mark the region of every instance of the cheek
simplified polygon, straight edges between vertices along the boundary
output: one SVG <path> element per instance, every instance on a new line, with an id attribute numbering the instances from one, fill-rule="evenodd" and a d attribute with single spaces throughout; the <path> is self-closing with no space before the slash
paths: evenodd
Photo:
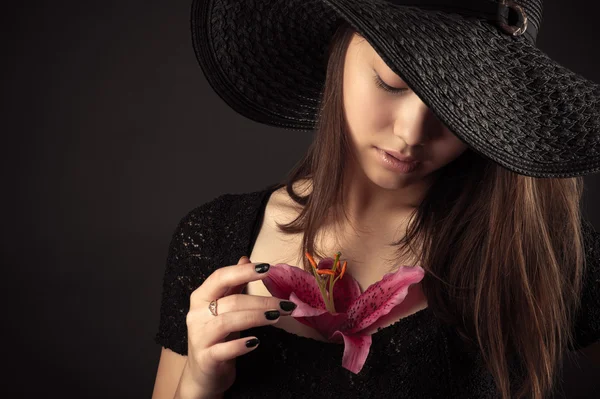
<path id="1" fill-rule="evenodd" d="M 385 115 L 391 115 L 381 101 L 381 97 L 372 88 L 368 86 L 368 82 L 356 80 L 352 83 L 347 85 L 344 94 L 344 107 L 350 131 L 353 136 L 366 136 L 378 131 L 378 125 L 385 124 Z"/>
<path id="2" fill-rule="evenodd" d="M 458 138 L 452 134 L 453 133 L 448 132 L 448 136 L 443 140 L 438 143 L 435 150 L 435 165 L 437 169 L 446 165 L 454 160 L 464 153 L 468 148 L 468 146 Z"/>

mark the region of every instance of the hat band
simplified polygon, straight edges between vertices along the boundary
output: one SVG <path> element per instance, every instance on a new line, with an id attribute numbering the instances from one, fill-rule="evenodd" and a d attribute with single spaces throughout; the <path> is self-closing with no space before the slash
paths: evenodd
<path id="1" fill-rule="evenodd" d="M 531 43 L 535 45 L 537 33 L 537 29 L 533 23 L 529 23 L 525 12 L 522 6 L 510 0 L 501 0 L 498 2 L 491 0 L 387 0 L 390 2 L 398 5 L 409 6 L 415 6 L 425 9 L 432 9 L 441 11 L 452 12 L 467 16 L 471 16 L 485 19 L 493 23 L 502 29 L 505 33 L 515 36 L 524 35 Z"/>

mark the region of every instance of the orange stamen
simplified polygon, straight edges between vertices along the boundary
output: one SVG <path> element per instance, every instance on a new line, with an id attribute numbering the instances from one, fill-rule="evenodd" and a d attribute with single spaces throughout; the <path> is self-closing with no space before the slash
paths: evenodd
<path id="1" fill-rule="evenodd" d="M 321 270 L 317 270 L 318 275 L 319 274 L 322 274 L 335 275 L 335 272 L 331 270 L 327 269 L 319 269 Z"/>
<path id="2" fill-rule="evenodd" d="M 317 269 L 317 265 L 312 256 L 307 252 L 305 252 L 305 253 L 314 269 Z"/>
<path id="3" fill-rule="evenodd" d="M 347 261 L 344 261 L 342 268 L 342 270 L 340 274 L 339 278 L 342 279 L 346 269 Z"/>

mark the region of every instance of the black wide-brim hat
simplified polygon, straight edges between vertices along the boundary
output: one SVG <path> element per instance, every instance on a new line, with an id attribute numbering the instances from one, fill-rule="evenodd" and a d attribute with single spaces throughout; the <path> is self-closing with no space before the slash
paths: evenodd
<path id="1" fill-rule="evenodd" d="M 211 87 L 235 111 L 256 122 L 292 130 L 311 130 L 315 128 L 325 81 L 328 45 L 339 23 L 345 21 L 361 34 L 387 64 L 452 132 L 476 152 L 519 174 L 536 177 L 574 177 L 600 171 L 600 86 L 560 65 L 535 46 L 535 39 L 541 23 L 542 0 L 522 0 L 517 2 L 476 0 L 215 0 L 193 0 L 191 18 L 192 39 L 197 59 Z"/>

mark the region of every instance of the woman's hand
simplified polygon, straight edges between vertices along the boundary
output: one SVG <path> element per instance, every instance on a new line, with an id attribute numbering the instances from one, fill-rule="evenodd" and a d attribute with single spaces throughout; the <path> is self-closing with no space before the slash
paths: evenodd
<path id="1" fill-rule="evenodd" d="M 235 358 L 254 350 L 256 346 L 248 347 L 246 343 L 257 337 L 247 337 L 240 339 L 240 331 L 259 326 L 278 323 L 280 314 L 287 317 L 292 311 L 285 312 L 280 307 L 280 298 L 241 294 L 248 282 L 261 279 L 268 275 L 268 264 L 262 264 L 258 271 L 254 268 L 260 263 L 251 263 L 247 257 L 243 256 L 236 265 L 219 268 L 208 277 L 201 286 L 191 293 L 190 308 L 186 318 L 188 337 L 188 357 L 180 383 L 180 390 L 184 384 L 187 392 L 200 392 L 207 397 L 222 394 L 234 383 L 236 375 Z M 217 298 L 217 316 L 212 315 L 209 309 L 209 303 Z"/>

